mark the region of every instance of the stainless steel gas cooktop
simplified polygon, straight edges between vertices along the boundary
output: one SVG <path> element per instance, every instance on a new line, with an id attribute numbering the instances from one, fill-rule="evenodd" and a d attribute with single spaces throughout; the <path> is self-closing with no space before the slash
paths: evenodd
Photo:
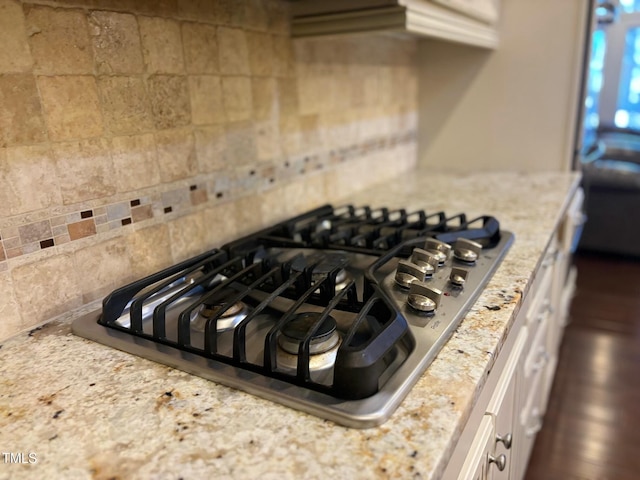
<path id="1" fill-rule="evenodd" d="M 362 428 L 377 425 L 388 419 L 461 321 L 498 266 L 513 241 L 513 234 L 500 230 L 497 219 L 486 215 L 469 221 L 464 214 L 448 217 L 442 212 L 431 214 L 417 211 L 325 206 L 215 249 L 116 290 L 104 299 L 102 309 L 74 321 L 73 330 L 78 335 L 348 426 Z"/>

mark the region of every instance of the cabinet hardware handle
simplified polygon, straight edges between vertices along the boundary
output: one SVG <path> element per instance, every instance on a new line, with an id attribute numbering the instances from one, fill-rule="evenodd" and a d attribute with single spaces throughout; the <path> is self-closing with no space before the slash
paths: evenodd
<path id="1" fill-rule="evenodd" d="M 488 462 L 490 463 L 494 463 L 498 469 L 499 471 L 503 471 L 506 467 L 506 461 L 507 463 L 506 455 L 502 454 L 496 457 L 494 457 L 490 454 L 488 454 Z"/>
<path id="2" fill-rule="evenodd" d="M 498 434 L 496 436 L 496 443 L 501 442 L 503 443 L 504 447 L 508 450 L 511 448 L 512 444 L 512 435 L 513 434 L 509 433 L 504 436 L 502 436 Z"/>
<path id="3" fill-rule="evenodd" d="M 532 371 L 535 372 L 539 371 L 546 364 L 548 360 L 549 356 L 548 352 L 543 348 L 545 347 L 541 347 L 538 357 L 538 359 L 534 364 L 532 367 Z"/>
<path id="4" fill-rule="evenodd" d="M 548 252 L 546 256 L 543 260 L 541 266 L 546 269 L 554 264 L 558 258 L 559 250 L 553 250 L 555 251 Z"/>
<path id="5" fill-rule="evenodd" d="M 538 432 L 542 427 L 542 416 L 537 408 L 536 407 L 532 413 L 532 417 L 537 421 L 534 425 L 530 427 L 525 430 L 525 434 L 527 437 L 531 437 L 537 434 Z"/>

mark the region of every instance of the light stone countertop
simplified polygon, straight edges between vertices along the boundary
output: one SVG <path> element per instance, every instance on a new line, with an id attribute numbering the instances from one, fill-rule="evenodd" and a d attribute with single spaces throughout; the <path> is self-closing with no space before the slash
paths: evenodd
<path id="1" fill-rule="evenodd" d="M 518 174 L 514 173 L 492 173 L 456 176 L 418 171 L 347 198 L 354 205 L 424 208 L 429 212 L 443 210 L 452 215 L 464 211 L 469 216 L 492 214 L 498 218 L 503 229 L 515 232 L 516 240 L 496 274 L 464 321 L 392 417 L 380 427 L 362 430 L 351 429 L 77 337 L 70 333 L 70 320 L 83 312 L 74 312 L 35 331 L 7 340 L 0 349 L 0 453 L 23 453 L 25 463 L 33 453 L 38 463 L 8 464 L 0 454 L 0 479 L 39 478 L 149 479 L 251 478 L 272 479 L 327 478 L 438 478 L 444 469 L 485 378 L 485 373 L 500 349 L 542 253 L 567 204 L 569 194 L 578 187 L 577 173 Z"/>

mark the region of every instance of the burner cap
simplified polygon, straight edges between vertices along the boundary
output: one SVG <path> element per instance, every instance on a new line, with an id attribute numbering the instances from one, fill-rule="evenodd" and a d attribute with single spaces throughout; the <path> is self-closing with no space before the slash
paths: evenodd
<path id="1" fill-rule="evenodd" d="M 279 340 L 280 347 L 287 352 L 293 354 L 297 354 L 300 342 L 302 342 L 310 330 L 320 317 L 322 313 L 314 312 L 306 312 L 298 314 L 286 325 L 283 328 Z M 332 316 L 327 316 L 311 339 L 310 346 L 310 354 L 317 354 L 322 353 L 332 348 L 337 344 L 339 337 L 336 331 L 336 321 Z"/>
<path id="2" fill-rule="evenodd" d="M 235 328 L 246 316 L 248 310 L 247 305 L 240 301 L 238 301 L 228 307 L 222 314 L 218 320 L 217 327 L 217 331 L 223 331 Z M 192 320 L 192 324 L 193 328 L 200 331 L 204 331 L 207 321 L 218 314 L 220 310 L 228 306 L 222 302 L 218 304 L 203 304 L 197 315 Z"/>

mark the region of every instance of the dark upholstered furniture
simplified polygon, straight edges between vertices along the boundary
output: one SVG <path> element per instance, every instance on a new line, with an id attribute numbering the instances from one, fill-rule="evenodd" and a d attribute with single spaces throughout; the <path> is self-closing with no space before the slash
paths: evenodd
<path id="1" fill-rule="evenodd" d="M 582 164 L 583 178 L 583 186 L 585 190 L 585 211 L 587 218 L 578 249 L 621 254 L 640 257 L 640 132 L 620 131 L 601 131 L 598 142 L 585 157 Z"/>

